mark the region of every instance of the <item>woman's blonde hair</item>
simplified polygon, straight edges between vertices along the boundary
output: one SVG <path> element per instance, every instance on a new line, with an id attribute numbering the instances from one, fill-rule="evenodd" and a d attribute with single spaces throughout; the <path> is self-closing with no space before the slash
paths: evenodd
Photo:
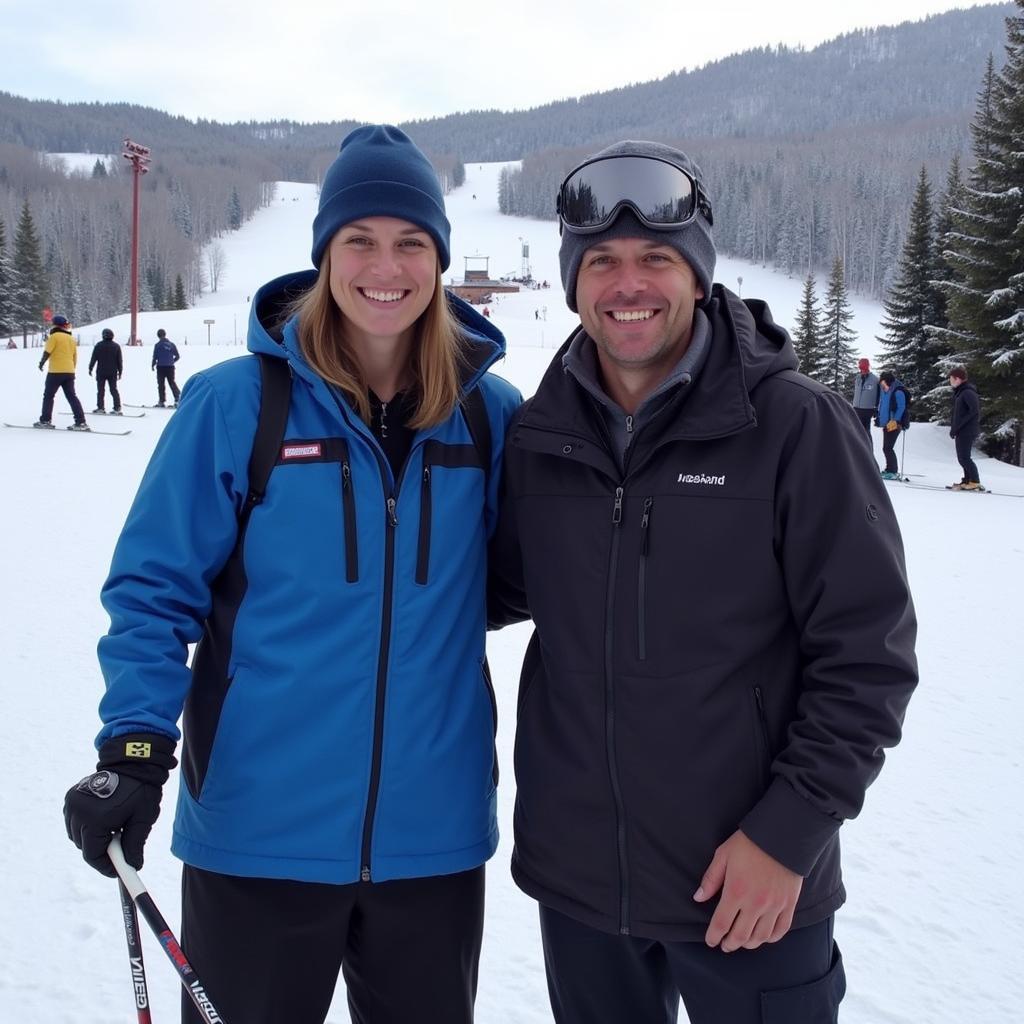
<path id="1" fill-rule="evenodd" d="M 452 414 L 460 397 L 464 341 L 463 334 L 445 296 L 441 271 L 438 263 L 434 295 L 414 326 L 416 333 L 410 357 L 410 366 L 418 399 L 416 413 L 408 425 L 415 429 L 425 429 L 441 423 Z M 312 368 L 327 381 L 339 387 L 350 400 L 363 420 L 368 423 L 371 416 L 368 388 L 357 360 L 346 339 L 346 319 L 334 299 L 330 287 L 330 254 L 328 250 L 323 256 L 317 279 L 313 286 L 290 306 L 288 315 L 298 315 L 297 333 L 303 355 Z"/>

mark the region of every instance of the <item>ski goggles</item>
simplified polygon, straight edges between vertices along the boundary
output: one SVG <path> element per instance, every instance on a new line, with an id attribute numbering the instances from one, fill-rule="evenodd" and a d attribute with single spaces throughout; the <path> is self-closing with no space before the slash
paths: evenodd
<path id="1" fill-rule="evenodd" d="M 630 208 L 645 227 L 654 230 L 671 230 L 684 227 L 700 213 L 711 226 L 713 221 L 710 201 L 700 182 L 689 172 L 660 157 L 633 155 L 615 155 L 590 160 L 571 171 L 560 187 L 556 203 L 561 228 L 576 234 L 590 234 L 602 231 L 609 227 L 624 207 Z"/>

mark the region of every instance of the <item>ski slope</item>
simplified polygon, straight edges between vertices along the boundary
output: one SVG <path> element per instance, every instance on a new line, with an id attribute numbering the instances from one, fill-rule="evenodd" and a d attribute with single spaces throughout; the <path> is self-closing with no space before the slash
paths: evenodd
<path id="1" fill-rule="evenodd" d="M 891 755 L 859 818 L 842 829 L 849 904 L 837 915 L 836 935 L 846 961 L 849 989 L 842 1017 L 845 1024 L 1010 1024 L 1021 1019 L 1024 990 L 1018 966 L 1024 942 L 1024 845 L 1022 725 L 1024 721 L 1024 674 L 1019 641 L 1021 580 L 1024 576 L 1024 500 L 918 489 L 889 484 L 903 530 L 920 622 L 921 685 L 909 709 L 905 740 Z M 107 623 L 97 599 L 117 533 L 168 413 L 149 410 L 144 418 L 95 424 L 132 427 L 126 438 L 0 429 L 4 585 L 0 588 L 5 704 L 0 730 L 0 768 L 4 777 L 0 863 L 5 895 L 0 908 L 0 1022 L 106 1024 L 135 1019 L 115 886 L 86 867 L 64 834 L 61 805 L 65 788 L 92 769 L 97 700 L 102 688 L 94 648 Z M 157 327 L 163 327 L 180 348 L 179 378 L 241 352 L 249 299 L 263 280 L 308 266 L 316 192 L 310 185 L 282 183 L 273 204 L 222 243 L 228 258 L 222 289 L 192 310 L 140 315 L 145 348 L 125 349 L 124 402 L 154 402 L 156 385 L 148 364 Z M 488 255 L 494 277 L 521 268 L 521 239 L 530 245 L 532 274 L 552 287 L 500 298 L 491 311 L 510 342 L 501 372 L 529 395 L 575 319 L 564 306 L 557 269 L 557 229 L 553 223 L 500 217 L 495 206 L 498 165 L 467 165 L 467 183 L 447 200 L 453 228 L 451 278 L 460 276 L 466 255 Z M 479 1024 L 538 1024 L 550 1021 L 535 906 L 508 878 L 513 794 L 512 748 L 518 669 L 530 629 L 522 625 L 490 637 L 489 653 L 499 705 L 501 845 L 489 868 L 487 916 L 477 1013 Z M 44 376 L 37 369 L 39 350 L 0 351 L 0 419 L 29 424 L 38 414 Z M 904 465 L 915 481 L 944 485 L 960 477 L 951 442 L 941 428 L 917 423 L 905 436 Z M 150 843 L 143 878 L 172 927 L 178 927 L 178 865 L 168 852 L 176 776 Z M 716 277 L 731 287 L 743 276 L 742 294 L 767 298 L 779 323 L 791 324 L 802 284 L 753 265 L 722 259 Z M 155 1020 L 177 1020 L 178 981 L 147 933 L 145 939 Z M 82 345 L 78 389 L 88 411 L 95 397 L 83 366 L 104 325 L 127 337 L 125 315 L 76 329 Z M 980 458 L 981 481 L 995 490 L 1024 496 L 1024 471 Z M 856 327 L 872 355 L 880 307 L 856 301 Z M 350 1021 L 341 991 L 328 1018 L 332 1024 Z"/>

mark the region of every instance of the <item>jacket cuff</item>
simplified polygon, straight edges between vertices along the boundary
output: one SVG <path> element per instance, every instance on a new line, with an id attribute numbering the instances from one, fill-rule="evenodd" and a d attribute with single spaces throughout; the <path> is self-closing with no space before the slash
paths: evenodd
<path id="1" fill-rule="evenodd" d="M 802 797 L 783 779 L 776 777 L 763 797 L 740 822 L 739 829 L 755 844 L 790 870 L 806 877 L 829 842 L 838 831 L 842 822 L 818 810 L 806 799 Z"/>
<path id="2" fill-rule="evenodd" d="M 116 736 L 105 741 L 99 749 L 97 769 L 112 769 L 124 775 L 152 784 L 163 785 L 177 762 L 174 753 L 176 745 L 174 739 L 158 733 L 129 733 Z"/>

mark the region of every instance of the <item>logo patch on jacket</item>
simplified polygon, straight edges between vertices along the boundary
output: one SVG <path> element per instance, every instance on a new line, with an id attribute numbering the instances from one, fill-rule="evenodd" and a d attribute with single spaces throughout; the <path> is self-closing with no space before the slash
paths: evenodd
<path id="1" fill-rule="evenodd" d="M 726 474 L 718 475 L 710 475 L 701 473 L 693 474 L 680 473 L 677 479 L 677 483 L 684 484 L 696 484 L 705 485 L 724 486 L 726 481 Z"/>
<path id="2" fill-rule="evenodd" d="M 281 453 L 282 460 L 287 460 L 301 458 L 319 458 L 322 454 L 322 447 L 320 443 L 314 443 L 305 445 L 287 445 L 282 448 Z"/>

